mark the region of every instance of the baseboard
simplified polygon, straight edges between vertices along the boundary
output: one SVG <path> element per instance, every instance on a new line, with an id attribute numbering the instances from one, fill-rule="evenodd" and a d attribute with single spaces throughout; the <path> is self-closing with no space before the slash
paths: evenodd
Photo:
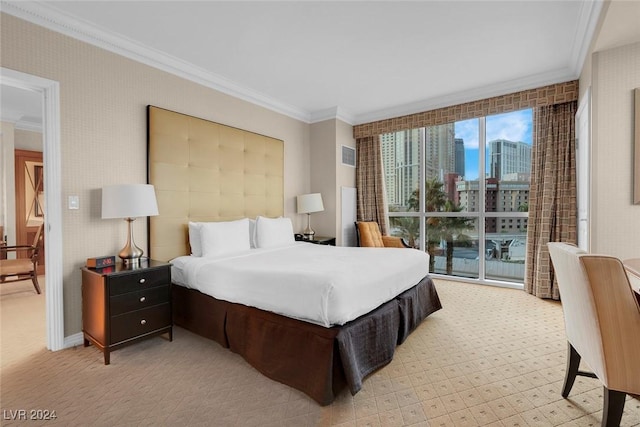
<path id="1" fill-rule="evenodd" d="M 73 347 L 84 344 L 83 343 L 83 341 L 84 337 L 82 332 L 80 332 L 73 335 L 68 336 L 64 338 L 64 342 L 63 347 L 66 348 L 64 349 Z"/>

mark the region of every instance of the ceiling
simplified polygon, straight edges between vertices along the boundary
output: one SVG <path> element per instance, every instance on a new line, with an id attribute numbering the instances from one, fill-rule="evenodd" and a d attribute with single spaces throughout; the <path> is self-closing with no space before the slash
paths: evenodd
<path id="1" fill-rule="evenodd" d="M 35 92 L 4 85 L 2 85 L 0 95 L 0 120 L 18 124 L 16 127 L 25 130 L 41 131 L 42 119 L 42 105 L 41 94 Z"/>
<path id="2" fill-rule="evenodd" d="M 602 5 L 600 1 L 565 0 L 527 1 L 450 0 L 446 1 L 288 1 L 284 2 L 264 1 L 107 1 L 1 2 L 3 11 L 290 116 L 309 123 L 337 117 L 353 125 L 578 78 Z M 628 32 L 637 36 L 637 20 L 631 19 Z M 621 43 L 614 35 L 608 44 Z M 613 3 L 637 3 L 618 0 Z M 622 20 L 630 14 L 622 11 Z"/>

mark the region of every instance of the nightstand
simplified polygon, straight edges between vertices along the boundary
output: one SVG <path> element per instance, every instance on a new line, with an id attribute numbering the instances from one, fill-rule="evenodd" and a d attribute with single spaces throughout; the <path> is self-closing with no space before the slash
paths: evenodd
<path id="1" fill-rule="evenodd" d="M 312 239 L 301 239 L 301 241 L 317 244 L 335 246 L 336 244 L 336 238 L 334 237 L 318 236 L 314 236 L 314 238 Z"/>
<path id="2" fill-rule="evenodd" d="M 100 269 L 82 268 L 82 294 L 84 347 L 89 346 L 91 342 L 104 353 L 105 366 L 110 363 L 110 353 L 119 348 L 149 338 L 163 334 L 168 334 L 168 340 L 172 342 L 172 318 L 170 293 L 171 279 L 170 263 L 141 259 L 138 266 L 126 266 L 121 263 Z"/>

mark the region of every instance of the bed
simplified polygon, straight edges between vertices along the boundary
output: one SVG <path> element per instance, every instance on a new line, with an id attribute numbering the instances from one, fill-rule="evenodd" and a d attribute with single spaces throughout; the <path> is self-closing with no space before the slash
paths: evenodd
<path id="1" fill-rule="evenodd" d="M 214 340 L 242 357 L 265 376 L 300 390 L 322 405 L 330 404 L 346 386 L 353 395 L 359 391 L 366 376 L 391 361 L 396 348 L 430 314 L 442 308 L 434 285 L 427 274 L 428 254 L 411 249 L 375 249 L 326 247 L 301 242 L 275 247 L 250 248 L 247 254 L 235 253 L 212 267 L 209 260 L 195 260 L 196 270 L 217 272 L 217 283 L 188 270 L 185 265 L 194 259 L 189 241 L 189 223 L 233 222 L 246 218 L 276 219 L 283 216 L 284 204 L 283 178 L 284 146 L 282 141 L 155 107 L 148 106 L 149 182 L 155 186 L 160 215 L 149 219 L 149 254 L 151 258 L 172 262 L 172 305 L 175 324 L 195 333 Z M 263 291 L 268 281 L 271 288 L 284 290 L 289 294 L 298 287 L 309 286 L 311 278 L 300 275 L 316 266 L 319 272 L 327 269 L 325 262 L 329 259 L 344 261 L 338 277 L 343 277 L 347 288 L 352 281 L 347 278 L 350 264 L 358 263 L 346 251 L 395 251 L 396 263 L 396 277 L 380 278 L 389 285 L 368 301 L 370 291 L 364 293 L 366 302 L 356 308 L 332 309 L 341 304 L 332 299 L 338 291 L 326 287 L 314 297 L 321 307 L 312 317 L 305 309 L 314 306 L 308 302 L 297 304 L 295 298 L 288 305 L 295 310 L 287 313 L 274 305 L 281 293 L 256 294 L 251 289 Z M 248 289 L 244 298 L 234 297 L 236 284 L 228 286 L 244 268 L 242 258 L 253 257 L 250 263 L 257 266 L 274 265 L 268 256 L 285 251 L 281 273 L 292 277 L 286 283 L 260 269 L 247 276 L 244 286 Z M 347 290 L 342 294 L 363 295 L 361 289 Z M 400 258 L 414 258 L 414 266 L 408 267 Z M 372 252 L 373 259 L 390 255 L 382 252 Z M 354 266 L 355 276 L 368 269 Z M 318 289 L 322 289 L 322 278 L 316 277 Z M 365 286 L 371 275 L 357 285 Z"/>

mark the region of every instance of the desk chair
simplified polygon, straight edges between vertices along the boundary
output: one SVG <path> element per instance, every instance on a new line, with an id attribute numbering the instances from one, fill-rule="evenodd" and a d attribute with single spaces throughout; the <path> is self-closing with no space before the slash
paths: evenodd
<path id="1" fill-rule="evenodd" d="M 621 261 L 614 257 L 589 254 L 572 245 L 561 243 L 549 243 L 548 246 L 561 295 L 568 346 L 567 366 L 562 394 L 564 398 L 568 396 L 577 375 L 586 376 L 599 379 L 604 385 L 603 427 L 619 426 L 625 403 L 626 394 L 640 395 L 640 307 Z M 578 371 L 581 358 L 589 365 L 593 372 Z"/>
<path id="2" fill-rule="evenodd" d="M 41 294 L 37 276 L 37 268 L 39 253 L 39 243 L 41 239 L 44 224 L 41 224 L 38 228 L 32 245 L 7 246 L 2 248 L 2 251 L 11 252 L 28 251 L 28 258 L 6 259 L 0 259 L 0 283 L 17 281 L 27 279 L 31 279 L 37 294 Z"/>

